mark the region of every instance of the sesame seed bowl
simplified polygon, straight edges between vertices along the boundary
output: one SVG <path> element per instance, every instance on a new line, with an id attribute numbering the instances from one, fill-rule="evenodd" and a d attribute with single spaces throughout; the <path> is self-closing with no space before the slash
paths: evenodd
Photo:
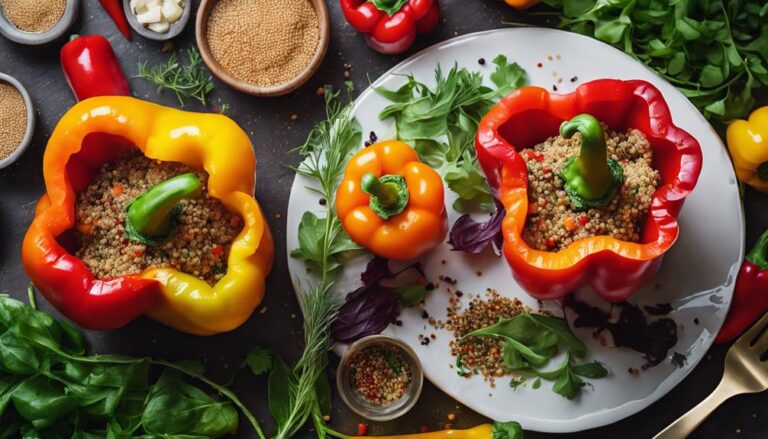
<path id="1" fill-rule="evenodd" d="M 286 25 L 286 20 L 307 19 L 307 9 L 311 14 L 311 32 L 316 43 L 313 47 L 306 46 L 288 47 L 282 44 L 296 27 L 295 21 L 280 29 L 271 29 L 263 24 L 272 24 L 266 17 L 267 23 L 256 21 L 269 14 L 261 14 L 246 0 L 241 0 L 238 6 L 232 6 L 237 2 L 222 2 L 218 9 L 219 0 L 201 0 L 196 21 L 196 39 L 198 48 L 206 65 L 216 77 L 234 89 L 250 95 L 268 97 L 288 94 L 306 83 L 318 69 L 326 54 L 330 37 L 330 28 L 327 8 L 323 0 L 307 0 L 302 11 L 297 10 L 300 3 L 291 3 L 292 11 L 275 8 L 267 1 L 260 4 L 264 11 L 281 10 L 281 15 L 271 19 Z M 275 66 L 285 63 L 292 66 L 279 75 L 269 74 Z M 295 57 L 301 52 L 301 58 L 286 62 L 285 57 Z M 269 76 L 262 78 L 254 78 L 260 74 Z M 280 48 L 288 50 L 280 54 Z M 255 63 L 263 66 L 254 68 Z M 238 14 L 237 7 L 243 9 Z M 227 54 L 226 60 L 222 54 Z"/>
<path id="2" fill-rule="evenodd" d="M 58 39 L 64 35 L 72 25 L 76 19 L 78 15 L 80 7 L 80 0 L 67 0 L 61 16 L 53 25 L 41 31 L 26 31 L 19 28 L 8 16 L 5 8 L 0 7 L 0 33 L 10 40 L 20 44 L 29 45 L 40 45 L 48 43 Z"/>
<path id="3" fill-rule="evenodd" d="M 415 405 L 421 394 L 423 383 L 423 370 L 419 359 L 414 350 L 403 341 L 395 337 L 383 335 L 372 335 L 361 339 L 350 345 L 342 357 L 337 370 L 337 387 L 342 399 L 349 408 L 361 416 L 374 421 L 388 421 L 399 417 L 406 413 Z M 360 386 L 369 386 L 368 391 Z"/>
<path id="4" fill-rule="evenodd" d="M 26 125 L 23 137 L 19 144 L 9 155 L 4 158 L 0 159 L 0 169 L 7 167 L 14 163 L 24 152 L 28 147 L 31 141 L 35 125 L 35 113 L 29 93 L 21 83 L 13 77 L 9 75 L 0 72 L 0 84 L 8 84 L 14 87 L 19 93 L 23 99 L 26 111 Z"/>

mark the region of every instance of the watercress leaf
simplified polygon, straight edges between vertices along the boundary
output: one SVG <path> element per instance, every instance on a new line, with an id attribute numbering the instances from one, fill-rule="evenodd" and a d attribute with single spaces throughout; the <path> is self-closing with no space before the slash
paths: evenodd
<path id="1" fill-rule="evenodd" d="M 426 296 L 429 293 L 424 284 L 413 283 L 415 284 L 406 285 L 396 288 L 396 291 L 399 296 L 400 303 L 406 307 L 413 307 L 422 301 Z"/>
<path id="2" fill-rule="evenodd" d="M 522 428 L 519 423 L 510 421 L 502 423 L 500 422 L 495 422 L 492 427 L 492 434 L 491 439 L 523 439 L 523 432 Z"/>
<path id="3" fill-rule="evenodd" d="M 453 164 L 449 165 L 443 176 L 446 183 L 449 188 L 458 195 L 458 199 L 454 202 L 453 206 L 455 210 L 463 213 L 473 210 L 478 209 L 485 211 L 494 211 L 494 202 L 486 179 L 479 171 L 475 162 L 464 160 L 461 165 Z"/>
<path id="4" fill-rule="evenodd" d="M 258 346 L 251 348 L 247 354 L 245 362 L 251 371 L 256 377 L 270 370 L 273 365 L 273 354 L 270 349 Z"/>
<path id="5" fill-rule="evenodd" d="M 539 325 L 555 333 L 573 355 L 582 358 L 586 353 L 586 347 L 580 339 L 574 335 L 565 319 L 537 314 L 526 314 Z"/>
<path id="6" fill-rule="evenodd" d="M 296 397 L 296 378 L 293 372 L 283 360 L 276 354 L 273 358 L 273 367 L 269 375 L 268 382 L 268 406 L 277 426 L 279 432 L 286 428 L 289 419 L 292 406 L 293 408 Z"/>
<path id="7" fill-rule="evenodd" d="M 597 361 L 593 362 L 575 365 L 571 366 L 571 371 L 575 374 L 579 376 L 587 378 L 598 379 L 603 378 L 608 375 L 608 371 L 606 367 L 601 363 Z"/>

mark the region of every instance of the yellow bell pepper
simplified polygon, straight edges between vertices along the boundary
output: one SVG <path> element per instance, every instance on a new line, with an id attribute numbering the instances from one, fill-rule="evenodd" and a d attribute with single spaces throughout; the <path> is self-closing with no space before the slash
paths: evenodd
<path id="1" fill-rule="evenodd" d="M 273 262 L 273 240 L 260 207 L 253 195 L 255 188 L 255 155 L 246 133 L 232 120 L 222 115 L 192 113 L 164 107 L 129 97 L 95 97 L 78 103 L 63 116 L 52 134 L 45 151 L 43 166 L 46 192 L 37 205 L 35 217 L 23 241 L 22 258 L 27 273 L 47 299 L 66 316 L 83 327 L 94 329 L 110 329 L 122 326 L 140 315 L 145 314 L 175 329 L 192 334 L 208 335 L 232 330 L 246 321 L 263 298 L 266 277 Z M 117 158 L 130 147 L 138 148 L 145 156 L 156 160 L 181 163 L 208 172 L 208 193 L 243 218 L 244 226 L 232 243 L 228 258 L 228 272 L 213 286 L 194 276 L 169 268 L 154 268 L 113 279 L 96 279 L 84 263 L 66 250 L 62 238 L 75 224 L 75 196 L 87 187 L 103 164 Z"/>
<path id="2" fill-rule="evenodd" d="M 761 192 L 768 192 L 768 105 L 752 112 L 747 120 L 736 120 L 730 123 L 727 129 L 727 144 L 733 163 L 737 178 L 744 183 L 749 185 Z"/>

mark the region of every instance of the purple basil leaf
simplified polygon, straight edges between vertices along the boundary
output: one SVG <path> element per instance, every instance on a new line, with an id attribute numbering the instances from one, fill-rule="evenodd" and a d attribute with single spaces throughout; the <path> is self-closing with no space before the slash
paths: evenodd
<path id="1" fill-rule="evenodd" d="M 481 253 L 489 244 L 493 244 L 496 250 L 500 250 L 503 243 L 501 228 L 502 221 L 505 215 L 505 209 L 498 200 L 494 196 L 494 202 L 496 206 L 496 210 L 488 221 L 484 223 L 479 223 L 475 221 L 467 214 L 461 216 L 454 224 L 451 230 L 448 243 L 452 246 L 452 250 L 475 254 Z"/>
<path id="2" fill-rule="evenodd" d="M 341 342 L 352 342 L 366 336 L 380 333 L 385 328 L 395 319 L 397 312 L 398 296 L 392 289 L 367 286 L 362 286 L 347 296 L 347 300 L 340 309 L 336 319 L 331 326 L 331 332 L 334 339 Z"/>
<path id="3" fill-rule="evenodd" d="M 393 273 L 389 270 L 389 260 L 380 256 L 376 256 L 369 261 L 364 272 L 361 275 L 361 280 L 364 285 L 371 285 L 376 283 L 383 279 L 387 279 L 393 277 Z"/>

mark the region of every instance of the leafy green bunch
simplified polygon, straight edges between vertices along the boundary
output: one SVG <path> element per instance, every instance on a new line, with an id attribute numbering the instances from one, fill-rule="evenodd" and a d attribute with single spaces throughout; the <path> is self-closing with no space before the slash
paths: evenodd
<path id="1" fill-rule="evenodd" d="M 502 356 L 504 367 L 524 377 L 536 377 L 532 388 L 539 388 L 541 379 L 553 381 L 553 391 L 568 399 L 574 399 L 585 384 L 581 377 L 596 379 L 606 377 L 609 371 L 599 362 L 572 364 L 572 357 L 583 358 L 586 354 L 586 347 L 580 339 L 573 334 L 565 319 L 538 314 L 521 313 L 512 318 L 501 320 L 494 325 L 476 330 L 465 335 L 464 340 L 470 337 L 492 337 L 502 340 Z M 546 370 L 549 362 L 558 354 L 560 345 L 564 346 L 566 351 L 564 359 L 553 369 Z M 510 385 L 515 388 L 521 384 L 524 379 L 520 378 L 512 381 Z M 457 360 L 457 367 L 461 375 L 464 367 L 459 356 Z"/>
<path id="2" fill-rule="evenodd" d="M 445 76 L 439 64 L 435 72 L 435 87 L 430 87 L 418 81 L 411 75 L 407 76 L 407 82 L 394 91 L 380 87 L 375 89 L 379 94 L 391 102 L 380 114 L 380 120 L 394 118 L 397 138 L 413 145 L 421 160 L 436 168 L 441 168 L 445 182 L 459 197 L 452 207 L 461 213 L 476 209 L 494 211 L 494 204 L 486 180 L 479 170 L 474 149 L 474 137 L 480 120 L 496 103 L 500 97 L 527 83 L 527 73 L 516 63 L 510 64 L 504 55 L 499 55 L 492 61 L 496 69 L 489 75 L 494 88 L 484 85 L 484 73 L 454 66 Z"/>
<path id="3" fill-rule="evenodd" d="M 181 62 L 175 53 L 171 55 L 165 64 L 160 64 L 150 67 L 146 61 L 138 63 L 138 73 L 136 77 L 149 81 L 158 87 L 158 92 L 164 89 L 174 92 L 181 106 L 184 107 L 186 98 L 198 100 L 202 105 L 207 105 L 207 97 L 214 88 L 211 76 L 204 67 L 202 58 L 196 49 L 190 48 L 187 53 L 186 63 Z"/>
<path id="4" fill-rule="evenodd" d="M 204 377 L 202 365 L 195 363 L 174 363 L 117 355 L 86 355 L 83 334 L 68 322 L 58 321 L 26 304 L 6 297 L 0 297 L 0 438 L 15 437 L 54 439 L 59 438 L 124 438 L 129 437 L 202 439 L 236 432 L 238 425 L 237 407 L 246 409 L 234 394 Z M 228 399 L 223 402 L 185 381 L 184 377 L 205 383 Z M 156 381 L 150 382 L 150 366 L 162 366 L 162 372 Z M 251 414 L 245 410 L 256 429 L 258 424 Z"/>
<path id="5" fill-rule="evenodd" d="M 724 121 L 745 116 L 754 105 L 753 90 L 760 85 L 768 85 L 768 3 L 761 0 L 680 0 L 673 1 L 647 0 L 544 0 L 547 4 L 561 10 L 561 26 L 611 44 L 644 63 L 679 89 L 711 120 Z"/>

